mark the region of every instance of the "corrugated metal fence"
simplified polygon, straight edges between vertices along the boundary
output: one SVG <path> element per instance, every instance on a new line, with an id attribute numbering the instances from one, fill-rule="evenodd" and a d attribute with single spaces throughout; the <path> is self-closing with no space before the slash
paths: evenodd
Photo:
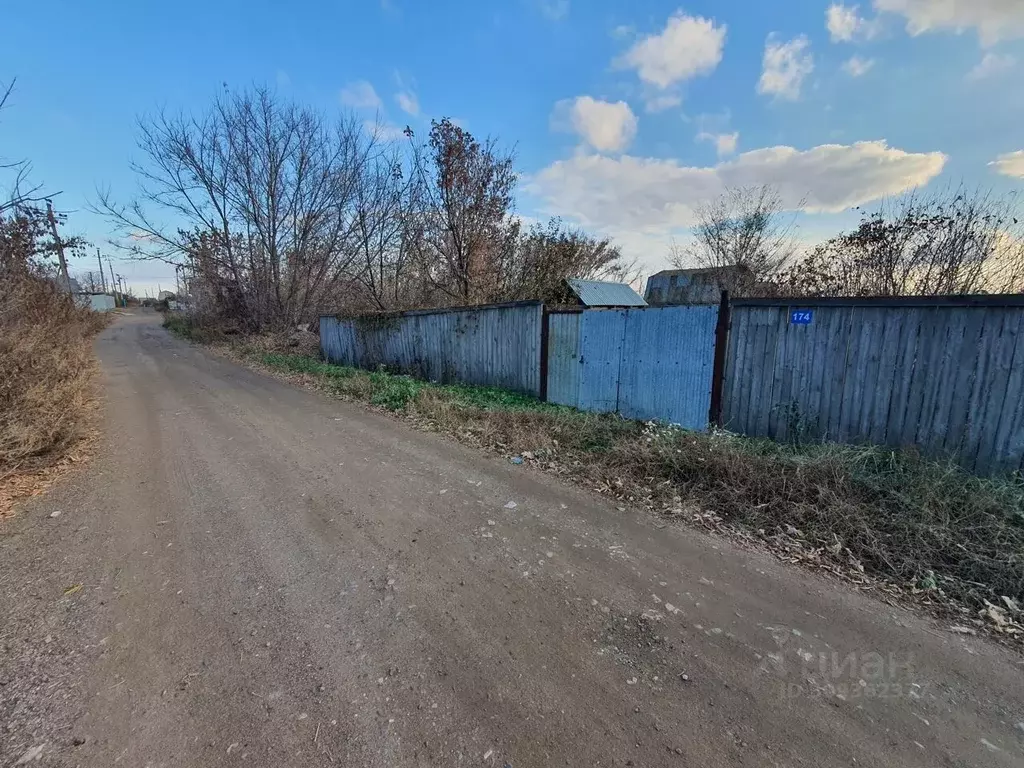
<path id="1" fill-rule="evenodd" d="M 373 370 L 380 366 L 431 381 L 497 387 L 540 396 L 541 344 L 544 305 L 540 302 L 521 303 L 441 310 L 429 310 L 352 318 L 320 317 L 321 348 L 325 359 L 333 363 Z"/>
<path id="2" fill-rule="evenodd" d="M 692 429 L 704 429 L 708 423 L 718 306 L 676 306 L 670 307 L 626 309 L 593 309 L 580 312 L 549 314 L 547 396 L 550 401 L 591 411 L 618 412 L 627 418 L 670 422 Z"/>
<path id="3" fill-rule="evenodd" d="M 732 303 L 727 345 L 719 345 L 720 367 L 725 369 L 714 396 L 727 430 L 781 440 L 818 439 L 918 448 L 926 454 L 948 456 L 982 475 L 1024 468 L 1024 296 L 1010 297 L 818 300 L 796 304 L 766 300 L 742 300 Z M 345 319 L 321 317 L 321 347 L 328 361 L 372 370 L 380 366 L 442 383 L 462 382 L 520 391 L 584 410 L 619 413 L 630 419 L 667 421 L 692 429 L 705 429 L 711 408 L 718 306 L 680 306 L 552 312 L 546 316 L 541 302 L 529 302 Z"/>
<path id="4" fill-rule="evenodd" d="M 1021 468 L 1024 457 L 1024 297 L 984 297 L 976 299 L 828 300 L 798 304 L 740 300 L 733 305 L 724 394 L 725 427 L 744 434 L 783 440 L 801 438 L 870 443 L 900 447 L 916 446 L 925 454 L 949 456 L 968 468 L 984 474 Z"/>

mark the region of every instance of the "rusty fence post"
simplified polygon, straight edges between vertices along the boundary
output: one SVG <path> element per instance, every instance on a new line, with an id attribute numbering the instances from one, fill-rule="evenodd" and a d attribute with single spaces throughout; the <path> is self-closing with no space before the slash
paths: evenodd
<path id="1" fill-rule="evenodd" d="M 727 355 L 728 340 L 730 321 L 730 304 L 728 290 L 722 290 L 719 311 L 715 334 L 715 347 L 711 388 L 711 402 L 709 414 L 709 424 L 720 429 L 723 425 L 723 405 L 724 383 Z"/>
<path id="2" fill-rule="evenodd" d="M 540 379 L 539 386 L 539 399 L 546 402 L 548 398 L 548 367 L 549 345 L 549 319 L 550 315 L 546 303 L 541 306 L 540 351 L 540 362 L 539 373 Z"/>

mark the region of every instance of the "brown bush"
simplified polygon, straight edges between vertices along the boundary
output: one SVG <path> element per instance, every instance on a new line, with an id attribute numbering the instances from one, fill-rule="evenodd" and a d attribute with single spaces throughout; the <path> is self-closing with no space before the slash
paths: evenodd
<path id="1" fill-rule="evenodd" d="M 60 459 L 82 435 L 87 426 L 86 417 L 94 397 L 93 385 L 96 366 L 91 347 L 91 337 L 106 324 L 106 318 L 87 309 L 80 308 L 51 281 L 27 270 L 3 270 L 0 274 L 0 484 L 16 473 L 41 469 Z"/>

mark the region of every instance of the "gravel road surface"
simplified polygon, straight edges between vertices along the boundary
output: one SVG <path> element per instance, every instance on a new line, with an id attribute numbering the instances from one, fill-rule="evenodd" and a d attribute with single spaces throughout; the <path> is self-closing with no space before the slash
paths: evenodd
<path id="1" fill-rule="evenodd" d="M 354 405 L 328 399 L 222 360 L 167 334 L 153 313 L 121 317 L 97 342 L 105 377 L 105 434 L 97 457 L 0 527 L 0 765 L 111 766 L 580 766 L 1024 766 L 1024 668 L 1019 657 L 970 635 L 958 634 L 776 560 L 609 503 L 589 493 Z"/>

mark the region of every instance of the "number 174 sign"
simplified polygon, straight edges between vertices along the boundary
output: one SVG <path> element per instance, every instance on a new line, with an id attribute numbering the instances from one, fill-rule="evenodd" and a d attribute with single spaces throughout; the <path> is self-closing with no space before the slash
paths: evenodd
<path id="1" fill-rule="evenodd" d="M 812 323 L 813 319 L 813 310 L 793 310 L 791 313 L 791 324 L 808 325 Z"/>

